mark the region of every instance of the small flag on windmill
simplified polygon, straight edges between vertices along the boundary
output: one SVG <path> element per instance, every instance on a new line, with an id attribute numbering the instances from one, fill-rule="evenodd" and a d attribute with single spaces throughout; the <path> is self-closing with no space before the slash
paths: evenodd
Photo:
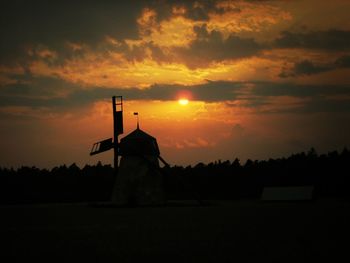
<path id="1" fill-rule="evenodd" d="M 137 116 L 137 129 L 139 129 L 139 119 L 138 112 L 135 112 L 132 114 Z"/>

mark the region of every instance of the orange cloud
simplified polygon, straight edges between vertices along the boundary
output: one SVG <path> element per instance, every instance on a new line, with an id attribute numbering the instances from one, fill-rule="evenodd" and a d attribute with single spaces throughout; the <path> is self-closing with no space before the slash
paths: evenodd
<path id="1" fill-rule="evenodd" d="M 160 63 L 150 58 L 134 62 L 128 61 L 121 53 L 115 52 L 110 52 L 106 54 L 93 53 L 92 51 L 84 54 L 84 56 L 66 60 L 62 65 L 51 65 L 42 60 L 36 60 L 31 63 L 29 67 L 32 73 L 37 76 L 55 76 L 63 79 L 69 82 L 81 84 L 87 88 L 99 86 L 104 87 L 148 87 L 155 83 L 159 83 L 189 85 L 204 83 L 206 79 L 236 81 L 273 80 L 282 81 L 278 76 L 287 62 L 281 58 L 276 57 L 270 58 L 268 53 L 262 57 L 255 56 L 250 58 L 235 60 L 228 60 L 221 62 L 211 63 L 206 67 L 190 69 L 180 61 L 167 63 L 166 62 Z"/>
<path id="2" fill-rule="evenodd" d="M 146 35 L 150 34 L 150 31 L 149 30 L 157 26 L 157 15 L 155 11 L 149 8 L 144 8 L 141 15 L 137 20 L 137 22 L 139 26 L 140 34 L 142 35 Z"/>
<path id="3" fill-rule="evenodd" d="M 69 82 L 78 83 L 86 87 L 92 86 L 117 87 L 147 87 L 155 83 L 180 84 L 189 85 L 202 83 L 207 79 L 215 80 L 220 79 L 231 74 L 235 66 L 228 63 L 219 63 L 213 64 L 207 68 L 190 69 L 180 62 L 176 63 L 159 63 L 151 59 L 146 59 L 139 62 L 131 62 L 125 59 L 121 53 L 113 52 L 106 54 L 102 54 L 91 52 L 85 53 L 83 57 L 68 59 L 61 65 L 50 65 L 46 62 L 42 60 L 36 60 L 31 63 L 29 67 L 32 73 L 37 76 L 54 76 L 59 77 Z"/>
<path id="4" fill-rule="evenodd" d="M 187 46 L 194 40 L 196 36 L 193 29 L 195 22 L 184 17 L 181 15 L 184 13 L 184 9 L 177 9 L 173 10 L 175 15 L 166 20 L 163 20 L 160 22 L 157 21 L 157 15 L 155 11 L 146 7 L 140 17 L 137 21 L 139 25 L 141 40 L 139 43 L 151 42 L 155 45 L 162 47 Z"/>
<path id="5" fill-rule="evenodd" d="M 216 30 L 222 32 L 227 38 L 231 33 L 250 32 L 266 31 L 270 26 L 275 25 L 284 20 L 291 20 L 291 14 L 283 10 L 279 7 L 265 2 L 257 2 L 251 3 L 244 1 L 222 1 L 217 3 L 217 8 L 223 10 L 223 13 L 209 12 L 209 17 L 210 19 L 207 25 L 209 30 Z"/>
<path id="6" fill-rule="evenodd" d="M 184 15 L 187 11 L 185 7 L 181 6 L 173 6 L 172 9 L 172 13 L 175 15 Z"/>

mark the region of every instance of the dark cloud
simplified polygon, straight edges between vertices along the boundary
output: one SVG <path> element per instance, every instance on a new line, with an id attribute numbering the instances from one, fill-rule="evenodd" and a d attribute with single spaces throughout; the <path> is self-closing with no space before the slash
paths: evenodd
<path id="1" fill-rule="evenodd" d="M 282 108 L 268 107 L 270 108 L 261 108 L 257 109 L 257 112 L 265 114 L 273 114 L 277 113 L 281 114 L 290 113 L 295 114 L 330 113 L 350 113 L 350 99 L 346 98 L 342 99 L 336 99 L 321 97 L 311 97 L 307 102 L 301 103 L 297 105 L 286 106 Z"/>
<path id="2" fill-rule="evenodd" d="M 138 32 L 136 21 L 141 12 L 142 8 L 146 5 L 146 1 L 133 1 L 132 4 L 128 1 L 20 1 L 4 1 L 1 5 L 0 32 L 2 40 L 0 43 L 0 62 L 9 61 L 23 57 L 26 54 L 24 50 L 32 45 L 41 44 L 46 45 L 54 49 L 60 49 L 65 41 L 69 41 L 94 45 L 107 35 L 120 39 L 129 38 L 138 38 Z"/>
<path id="3" fill-rule="evenodd" d="M 64 81 L 58 78 L 50 77 L 34 77 L 28 73 L 24 75 L 12 75 L 12 79 L 16 81 L 16 83 L 7 85 L 1 87 L 0 92 L 0 96 L 16 96 L 18 95 L 26 97 L 54 97 L 59 95 L 76 90 L 82 88 L 77 85 L 70 83 Z"/>
<path id="4" fill-rule="evenodd" d="M 289 77 L 293 77 L 305 75 L 311 75 L 320 73 L 328 71 L 334 69 L 334 66 L 328 66 L 330 65 L 325 66 L 323 65 L 319 66 L 314 64 L 312 61 L 308 60 L 303 60 L 303 61 L 295 63 L 295 64 L 291 72 L 287 72 L 284 70 L 278 75 L 283 78 Z"/>
<path id="5" fill-rule="evenodd" d="M 262 82 L 254 82 L 254 87 L 252 90 L 252 94 L 259 96 L 288 96 L 304 98 L 309 97 L 325 96 L 336 95 L 350 95 L 350 86 L 344 85 L 304 85 L 292 83 L 284 83 Z"/>
<path id="6" fill-rule="evenodd" d="M 77 85 L 67 83 L 62 80 L 51 78 L 42 79 L 33 79 L 30 83 L 14 84 L 3 87 L 0 91 L 0 106 L 19 106 L 40 107 L 65 108 L 80 107 L 87 104 L 104 99 L 108 99 L 115 95 L 121 95 L 130 100 L 176 100 L 179 93 L 184 93 L 192 94 L 193 100 L 214 101 L 233 100 L 237 99 L 240 90 L 245 84 L 237 82 L 238 83 L 219 81 L 215 82 L 209 81 L 205 84 L 189 86 L 177 85 L 160 85 L 156 84 L 146 89 L 132 88 L 108 88 L 98 87 L 90 89 L 83 89 Z M 66 97 L 60 94 L 67 93 Z"/>
<path id="7" fill-rule="evenodd" d="M 350 68 L 350 55 L 346 55 L 341 57 L 336 60 L 335 65 L 340 68 Z"/>
<path id="8" fill-rule="evenodd" d="M 350 50 L 350 31 L 346 31 L 333 29 L 334 30 L 322 31 L 318 31 L 302 33 L 297 33 L 286 31 L 282 32 L 280 37 L 274 41 L 274 46 L 281 48 L 299 48 L 320 49 L 332 51 L 346 50 Z"/>
<path id="9" fill-rule="evenodd" d="M 307 103 L 306 103 L 298 110 L 294 110 L 294 112 L 306 113 L 325 112 L 332 113 L 332 112 L 336 113 L 341 112 L 350 112 L 350 99 L 348 98 L 339 99 L 325 98 L 314 98 Z"/>
<path id="10" fill-rule="evenodd" d="M 297 114 L 310 113 L 317 113 L 322 112 L 333 113 L 350 112 L 350 86 L 346 85 L 302 85 L 291 83 L 255 82 L 252 91 L 252 99 L 248 101 L 247 108 L 249 106 L 256 108 L 258 113 L 293 113 Z M 302 103 L 287 105 L 283 107 L 274 107 L 274 105 L 269 99 L 269 97 L 280 97 L 285 96 L 300 98 L 304 99 Z M 257 103 L 256 105 L 252 104 L 250 105 L 250 101 Z M 260 107 L 266 105 L 270 107 Z"/>
<path id="11" fill-rule="evenodd" d="M 279 75 L 280 78 L 294 77 L 306 75 L 312 75 L 337 69 L 342 68 L 350 68 L 350 57 L 349 55 L 345 55 L 335 60 L 335 62 L 325 65 L 317 65 L 313 62 L 309 60 L 304 60 L 300 62 L 295 63 L 293 68 L 290 70 L 283 69 L 281 73 Z"/>
<path id="12" fill-rule="evenodd" d="M 238 59 L 255 55 L 265 47 L 258 43 L 252 38 L 241 38 L 233 34 L 231 34 L 226 40 L 220 32 L 215 30 L 208 32 L 206 26 L 202 26 L 200 27 L 195 27 L 195 30 L 197 37 L 188 48 L 179 48 L 175 49 L 177 54 L 183 59 L 188 66 L 192 68 L 199 67 L 206 67 L 210 63 L 214 61 L 221 61 L 231 59 Z"/>
<path id="13" fill-rule="evenodd" d="M 71 107 L 71 101 L 65 101 L 64 94 L 69 94 L 82 88 L 77 85 L 69 83 L 57 78 L 44 77 L 36 78 L 28 74 L 23 76 L 12 76 L 16 77 L 17 83 L 8 85 L 1 87 L 0 94 L 0 107 L 9 106 L 25 106 L 35 108 L 46 107 L 50 108 L 59 107 Z"/>
<path id="14" fill-rule="evenodd" d="M 318 111 L 348 111 L 349 107 L 346 103 L 350 101 L 344 99 L 350 96 L 350 87 L 338 85 L 301 85 L 293 83 L 249 82 L 209 81 L 203 84 L 187 86 L 181 85 L 167 85 L 155 84 L 146 89 L 117 87 L 113 88 L 95 87 L 97 88 L 84 89 L 77 85 L 67 83 L 62 80 L 54 78 L 32 78 L 32 80 L 21 83 L 4 86 L 0 91 L 0 107 L 11 106 L 25 106 L 35 108 L 46 108 L 52 111 L 69 111 L 73 109 L 85 106 L 97 101 L 104 100 L 108 100 L 114 95 L 121 95 L 128 100 L 157 100 L 164 101 L 177 99 L 179 94 L 184 93 L 191 94 L 193 100 L 212 102 L 225 102 L 228 106 L 237 107 L 235 106 L 260 109 L 265 106 L 274 107 L 271 103 L 271 97 L 278 97 L 285 96 L 296 97 L 305 99 L 305 105 L 296 109 L 292 108 L 291 110 L 296 112 L 302 110 L 306 112 Z M 331 98 L 336 96 L 344 98 L 343 100 Z M 238 105 L 234 102 L 240 102 Z"/>
<path id="15" fill-rule="evenodd" d="M 295 74 L 298 75 L 310 75 L 326 71 L 330 70 L 330 67 L 324 66 L 318 66 L 314 64 L 310 61 L 309 60 L 305 60 L 295 64 L 294 69 Z"/>

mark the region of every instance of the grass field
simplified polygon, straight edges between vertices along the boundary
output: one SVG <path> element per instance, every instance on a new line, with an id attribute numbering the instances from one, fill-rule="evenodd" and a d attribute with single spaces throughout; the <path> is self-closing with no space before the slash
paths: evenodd
<path id="1" fill-rule="evenodd" d="M 137 262 L 146 261 L 179 262 L 255 262 L 263 260 L 270 262 L 313 262 L 317 260 L 326 260 L 332 262 L 349 262 L 350 203 L 338 200 L 318 200 L 311 202 L 264 202 L 256 200 L 239 201 L 218 201 L 209 206 L 199 206 L 194 202 L 175 203 L 165 207 L 151 207 L 119 208 L 104 206 L 94 206 L 86 204 L 54 204 L 1 206 L 0 232 L 2 244 L 0 257 L 8 260 L 0 262 L 26 262 L 30 261 L 63 262 L 71 261 L 88 262 Z"/>

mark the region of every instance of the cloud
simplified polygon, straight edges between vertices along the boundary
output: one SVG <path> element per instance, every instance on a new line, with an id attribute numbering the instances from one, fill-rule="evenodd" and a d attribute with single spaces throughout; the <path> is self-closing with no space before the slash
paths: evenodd
<path id="1" fill-rule="evenodd" d="M 350 68 L 350 55 L 346 55 L 341 57 L 336 60 L 335 65 L 340 68 Z"/>
<path id="2" fill-rule="evenodd" d="M 195 68 L 203 68 L 212 63 L 239 59 L 253 56 L 266 47 L 266 45 L 256 42 L 254 38 L 240 35 L 243 32 L 257 32 L 265 30 L 271 25 L 276 24 L 281 21 L 290 19 L 290 15 L 279 7 L 267 2 L 250 3 L 243 1 L 237 1 L 233 2 L 227 1 L 187 2 L 179 1 L 172 4 L 165 4 L 163 8 L 154 6 L 152 8 L 145 8 L 138 20 L 140 35 L 140 39 L 136 41 L 126 41 L 132 44 L 132 49 L 137 50 L 137 54 L 143 53 L 145 59 L 148 55 L 160 62 L 177 63 L 183 63 L 192 69 Z M 200 10 L 208 15 L 202 19 L 190 17 L 194 10 Z"/>
<path id="3" fill-rule="evenodd" d="M 195 39 L 195 35 L 193 30 L 194 22 L 180 15 L 176 15 L 169 18 L 165 20 L 159 21 L 157 19 L 157 14 L 153 9 L 145 8 L 142 13 L 142 15 L 138 18 L 138 22 L 140 34 L 141 43 L 151 42 L 155 45 L 161 47 L 186 46 Z"/>
<path id="4" fill-rule="evenodd" d="M 277 38 L 274 42 L 274 46 L 280 48 L 295 48 L 318 49 L 330 51 L 350 50 L 350 31 L 346 31 L 342 30 L 332 29 L 333 30 L 321 31 L 313 31 L 302 33 L 298 33 L 287 31 L 282 32 L 280 37 Z"/>
<path id="5" fill-rule="evenodd" d="M 53 3 L 18 1 L 12 1 L 2 6 L 3 16 L 0 32 L 4 39 L 0 44 L 0 64 L 21 64 L 25 66 L 38 59 L 42 60 L 51 65 L 64 65 L 67 61 L 82 59 L 86 53 L 92 53 L 101 56 L 112 53 L 117 53 L 130 62 L 152 59 L 158 63 L 183 63 L 191 68 L 204 67 L 209 63 L 247 57 L 254 55 L 263 47 L 251 37 L 238 35 L 242 32 L 258 32 L 289 18 L 289 14 L 270 2 L 222 1 L 137 1 L 132 4 L 126 1 L 106 2 L 101 3 L 77 1 L 72 2 L 62 1 Z"/>
<path id="6" fill-rule="evenodd" d="M 305 60 L 295 64 L 294 69 L 295 74 L 298 75 L 310 75 L 326 71 L 330 70 L 330 67 L 322 66 L 318 66 L 314 65 L 311 61 L 307 60 Z"/>
<path id="7" fill-rule="evenodd" d="M 207 81 L 206 83 L 195 85 L 177 85 L 155 84 L 147 88 L 130 88 L 116 87 L 112 88 L 100 87 L 85 89 L 78 85 L 68 83 L 62 80 L 55 78 L 33 78 L 26 83 L 20 83 L 4 86 L 0 91 L 0 107 L 30 107 L 34 109 L 42 108 L 53 112 L 62 111 L 68 112 L 72 110 L 87 106 L 102 100 L 108 100 L 115 95 L 121 95 L 128 100 L 174 101 L 184 94 L 192 100 L 210 103 L 217 102 L 224 102 L 225 106 L 251 109 L 260 112 L 279 112 L 289 110 L 298 112 L 302 109 L 310 112 L 313 110 L 322 111 L 344 111 L 349 109 L 346 105 L 350 96 L 350 87 L 345 85 L 304 85 L 292 83 L 252 82 L 214 81 Z M 288 98 L 288 102 L 283 101 Z M 335 104 L 339 102 L 339 107 Z M 285 107 L 281 107 L 284 103 Z"/>
<path id="8" fill-rule="evenodd" d="M 136 20 L 145 4 L 143 1 L 136 1 L 131 4 L 126 1 L 105 1 L 101 2 L 89 1 L 55 1 L 51 2 L 41 1 L 6 1 L 6 3 L 1 5 L 2 10 L 1 15 L 0 34 L 2 37 L 0 44 L 0 62 L 12 62 L 14 59 L 19 60 L 27 54 L 27 48 L 37 44 L 41 44 L 54 49 L 60 49 L 65 41 L 94 45 L 103 39 L 107 35 L 120 39 L 138 37 L 138 29 Z"/>
<path id="9" fill-rule="evenodd" d="M 304 98 L 308 97 L 327 96 L 334 96 L 338 95 L 341 96 L 346 95 L 350 95 L 350 86 L 346 85 L 311 85 L 291 83 L 285 83 L 263 82 L 255 82 L 251 92 L 255 95 L 260 96 L 267 96 L 271 97 L 287 96 Z"/>
<path id="10" fill-rule="evenodd" d="M 285 103 L 281 104 L 275 103 L 271 103 L 266 107 L 257 108 L 257 112 L 263 114 L 298 114 L 328 113 L 346 113 L 346 114 L 350 113 L 350 97 L 341 98 L 323 97 L 310 97 L 305 100 L 299 101 L 290 101 L 290 103 Z"/>
<path id="11" fill-rule="evenodd" d="M 9 15 L 4 17 L 5 24 L 1 25 L 0 30 L 6 38 L 1 42 L 0 63 L 8 67 L 13 64 L 22 68 L 37 77 L 57 77 L 69 82 L 86 87 L 147 87 L 155 83 L 182 84 L 192 85 L 202 82 L 204 78 L 217 79 L 247 79 L 246 72 L 251 76 L 254 72 L 238 65 L 243 59 L 252 58 L 267 46 L 259 43 L 252 37 L 240 35 L 241 32 L 257 32 L 286 18 L 286 14 L 279 8 L 268 2 L 255 3 L 242 1 L 206 1 L 202 2 L 174 1 L 138 1 L 132 4 L 127 2 L 87 3 L 78 1 L 73 3 L 64 1 L 50 4 L 36 2 L 31 4 L 24 1 L 6 5 L 4 11 Z M 14 84 L 13 79 L 0 68 L 0 79 L 3 83 Z M 232 22 L 223 25 L 224 20 Z M 24 26 L 22 21 L 29 21 Z M 232 23 L 236 20 L 234 28 Z M 220 15 L 225 19 L 220 20 Z M 235 27 L 239 24 L 240 28 Z"/>
<path id="12" fill-rule="evenodd" d="M 295 63 L 293 68 L 289 70 L 285 69 L 283 69 L 281 73 L 280 72 L 279 77 L 283 78 L 312 75 L 337 69 L 346 68 L 350 68 L 350 56 L 346 55 L 342 56 L 335 60 L 335 62 L 322 65 L 317 65 L 313 62 L 309 60 L 305 60 L 298 62 Z"/>
<path id="13" fill-rule="evenodd" d="M 209 81 L 203 84 L 190 86 L 178 85 L 161 85 L 155 84 L 146 89 L 134 88 L 124 88 L 120 87 L 110 88 L 97 87 L 88 89 L 83 89 L 78 85 L 68 83 L 59 79 L 51 78 L 37 79 L 33 79 L 30 83 L 9 85 L 0 90 L 0 106 L 23 106 L 38 107 L 65 108 L 69 109 L 73 107 L 79 107 L 101 100 L 110 98 L 114 95 L 121 95 L 130 100 L 176 100 L 179 95 L 186 93 L 191 96 L 193 100 L 206 101 L 210 102 L 228 100 L 235 100 L 238 96 L 244 84 L 240 83 L 235 83 L 220 81 L 215 82 Z"/>
<path id="14" fill-rule="evenodd" d="M 195 29 L 197 36 L 196 40 L 192 41 L 188 48 L 179 48 L 175 49 L 175 53 L 179 55 L 182 61 L 184 61 L 189 68 L 202 67 L 207 67 L 209 63 L 227 60 L 238 59 L 252 56 L 258 54 L 258 52 L 264 48 L 264 46 L 258 43 L 252 38 L 242 38 L 232 34 L 225 39 L 221 32 L 215 30 L 208 32 L 206 26 L 202 26 L 200 27 L 195 27 Z"/>
<path id="15" fill-rule="evenodd" d="M 207 25 L 210 31 L 214 30 L 222 32 L 226 36 L 232 33 L 261 32 L 266 30 L 272 26 L 287 20 L 291 20 L 292 18 L 291 14 L 275 4 L 271 1 L 218 1 L 215 6 L 216 8 L 209 12 L 209 20 Z"/>
<path id="16" fill-rule="evenodd" d="M 333 69 L 333 67 L 328 65 L 329 66 L 323 66 L 315 65 L 312 61 L 308 60 L 303 60 L 303 61 L 295 63 L 293 68 L 292 68 L 291 72 L 282 71 L 279 75 L 282 78 L 299 76 L 306 75 L 310 75 L 317 74 L 319 73 L 328 71 Z"/>
<path id="17" fill-rule="evenodd" d="M 304 104 L 303 107 L 298 110 L 294 110 L 294 112 L 299 113 L 310 113 L 321 112 L 334 113 L 338 113 L 342 112 L 349 113 L 350 111 L 350 97 L 346 97 L 344 98 L 314 98 L 307 103 Z"/>

